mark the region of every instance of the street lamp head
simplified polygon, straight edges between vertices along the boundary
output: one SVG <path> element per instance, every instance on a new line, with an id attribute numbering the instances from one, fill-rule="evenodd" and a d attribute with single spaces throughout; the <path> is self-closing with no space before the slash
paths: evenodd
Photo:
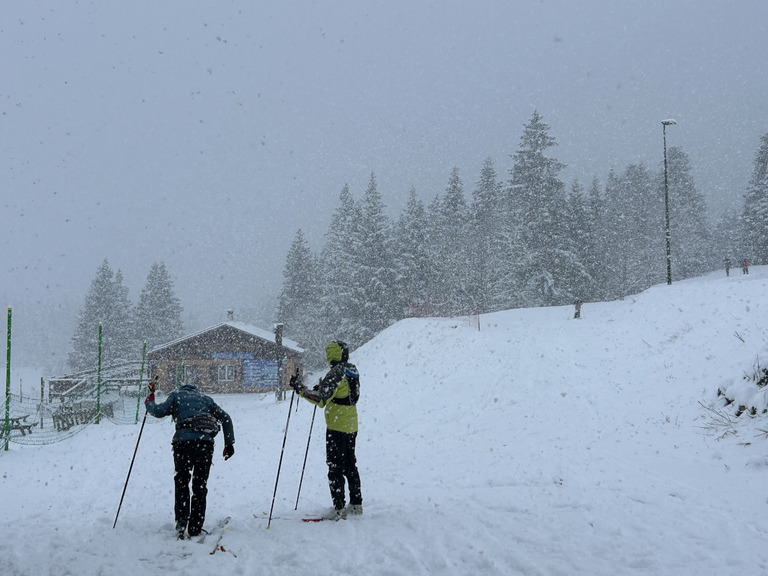
<path id="1" fill-rule="evenodd" d="M 661 120 L 663 121 L 661 123 L 665 126 L 670 125 L 674 125 L 678 123 L 673 119 L 665 119 L 667 120 Z"/>

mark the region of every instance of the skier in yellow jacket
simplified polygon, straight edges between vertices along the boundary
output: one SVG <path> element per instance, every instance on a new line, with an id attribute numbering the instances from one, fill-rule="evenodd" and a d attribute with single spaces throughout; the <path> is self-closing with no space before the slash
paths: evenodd
<path id="1" fill-rule="evenodd" d="M 348 346 L 343 341 L 333 341 L 326 346 L 326 357 L 331 369 L 311 391 L 304 386 L 298 373 L 291 378 L 291 387 L 303 398 L 324 409 L 326 425 L 326 457 L 330 490 L 334 509 L 332 515 L 333 519 L 347 518 L 347 513 L 358 515 L 362 513 L 362 499 L 360 478 L 356 462 L 355 448 L 358 429 L 358 421 L 356 404 L 359 398 L 359 374 L 355 365 L 349 362 Z M 349 508 L 345 507 L 345 478 L 349 488 Z"/>

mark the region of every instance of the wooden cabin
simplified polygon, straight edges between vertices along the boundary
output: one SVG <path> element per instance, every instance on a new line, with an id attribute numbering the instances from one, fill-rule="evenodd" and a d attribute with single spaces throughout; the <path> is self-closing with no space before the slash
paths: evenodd
<path id="1" fill-rule="evenodd" d="M 288 379 L 301 360 L 303 351 L 296 342 L 282 338 L 282 325 L 277 325 L 274 333 L 237 321 L 229 321 L 156 347 L 147 353 L 147 363 L 151 377 L 158 376 L 158 390 L 168 393 L 183 383 L 194 383 L 201 392 L 208 394 L 278 392 L 287 388 Z"/>

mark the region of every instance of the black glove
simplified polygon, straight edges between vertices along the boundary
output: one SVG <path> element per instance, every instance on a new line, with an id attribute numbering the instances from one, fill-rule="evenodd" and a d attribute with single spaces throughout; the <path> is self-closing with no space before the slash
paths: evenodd
<path id="1" fill-rule="evenodd" d="M 290 378 L 290 386 L 295 392 L 300 393 L 304 390 L 304 387 L 299 374 L 298 371 Z"/>
<path id="2" fill-rule="evenodd" d="M 235 451 L 233 445 L 231 444 L 227 444 L 224 446 L 223 455 L 224 459 L 226 460 L 233 456 Z"/>

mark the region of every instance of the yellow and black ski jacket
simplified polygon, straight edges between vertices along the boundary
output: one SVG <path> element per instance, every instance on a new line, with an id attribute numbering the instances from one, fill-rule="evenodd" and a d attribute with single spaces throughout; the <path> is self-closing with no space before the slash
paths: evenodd
<path id="1" fill-rule="evenodd" d="M 352 433 L 358 431 L 358 418 L 356 405 L 359 393 L 359 374 L 355 365 L 348 362 L 335 362 L 329 371 L 314 389 L 303 388 L 299 394 L 308 401 L 324 409 L 325 420 L 328 429 L 341 432 Z"/>

